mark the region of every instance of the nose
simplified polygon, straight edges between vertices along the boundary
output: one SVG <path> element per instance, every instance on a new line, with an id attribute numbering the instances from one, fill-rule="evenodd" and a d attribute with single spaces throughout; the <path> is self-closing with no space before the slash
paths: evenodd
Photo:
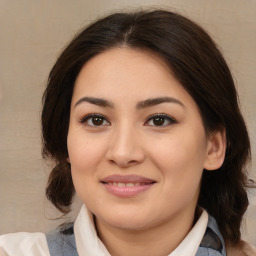
<path id="1" fill-rule="evenodd" d="M 143 162 L 145 158 L 145 153 L 143 149 L 141 139 L 140 141 L 139 135 L 136 131 L 136 128 L 132 127 L 125 127 L 114 131 L 113 132 L 106 156 L 108 161 L 112 163 L 117 165 L 122 168 L 125 168 L 139 164 Z"/>

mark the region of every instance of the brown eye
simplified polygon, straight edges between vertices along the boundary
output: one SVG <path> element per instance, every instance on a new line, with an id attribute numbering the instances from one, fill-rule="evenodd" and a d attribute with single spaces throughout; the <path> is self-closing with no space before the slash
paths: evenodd
<path id="1" fill-rule="evenodd" d="M 110 125 L 109 121 L 103 116 L 98 114 L 92 114 L 88 115 L 84 117 L 79 121 L 82 123 L 84 123 L 89 126 L 105 126 Z"/>
<path id="2" fill-rule="evenodd" d="M 150 116 L 147 121 L 146 124 L 148 126 L 154 126 L 163 127 L 173 124 L 178 122 L 173 118 L 168 115 L 164 114 L 156 114 L 151 116 Z"/>
<path id="3" fill-rule="evenodd" d="M 100 117 L 94 117 L 91 119 L 91 123 L 92 121 L 93 125 L 98 126 L 98 125 L 102 125 L 104 121 L 104 119 Z"/>
<path id="4" fill-rule="evenodd" d="M 164 124 L 165 120 L 163 117 L 155 117 L 157 118 L 153 118 L 153 121 L 154 125 L 158 126 L 162 126 Z"/>

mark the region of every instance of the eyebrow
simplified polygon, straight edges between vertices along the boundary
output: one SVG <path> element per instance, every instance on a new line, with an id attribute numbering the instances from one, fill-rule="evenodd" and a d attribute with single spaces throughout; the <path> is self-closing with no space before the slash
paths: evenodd
<path id="1" fill-rule="evenodd" d="M 157 105 L 163 103 L 174 103 L 179 105 L 183 107 L 185 107 L 183 103 L 177 99 L 172 97 L 159 97 L 155 98 L 150 98 L 146 100 L 138 102 L 136 106 L 136 109 L 141 109 Z"/>
<path id="2" fill-rule="evenodd" d="M 113 108 L 114 104 L 110 102 L 107 100 L 101 98 L 89 97 L 83 97 L 77 101 L 74 107 L 75 107 L 83 102 L 86 102 L 96 105 L 103 107 L 108 107 Z"/>
<path id="3" fill-rule="evenodd" d="M 179 105 L 183 107 L 185 107 L 183 103 L 177 99 L 172 97 L 159 97 L 155 98 L 150 98 L 143 101 L 138 102 L 136 105 L 136 109 L 138 109 L 138 110 L 164 103 L 174 103 Z M 111 102 L 105 99 L 92 97 L 83 97 L 76 102 L 74 107 L 84 102 L 85 102 L 103 107 L 108 107 L 113 108 L 114 106 L 115 105 Z"/>

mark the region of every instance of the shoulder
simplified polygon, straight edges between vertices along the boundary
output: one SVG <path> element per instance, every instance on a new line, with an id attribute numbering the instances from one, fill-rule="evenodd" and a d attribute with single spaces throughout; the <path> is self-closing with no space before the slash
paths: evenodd
<path id="1" fill-rule="evenodd" d="M 221 234 L 216 221 L 213 217 L 209 215 L 207 227 L 204 235 L 197 252 L 196 256 L 203 256 L 207 255 L 216 256 L 226 256 L 226 252 L 225 243 L 223 238 Z"/>
<path id="2" fill-rule="evenodd" d="M 45 235 L 44 233 L 29 233 L 23 232 L 8 234 L 0 236 L 0 255 L 3 256 L 48 256 L 52 255 L 65 256 L 78 256 L 73 229 L 73 224 L 67 225 L 63 228 L 59 228 Z"/>
<path id="3" fill-rule="evenodd" d="M 50 253 L 50 255 L 74 256 L 78 256 L 75 239 L 74 233 L 73 224 L 68 224 L 63 227 L 57 229 L 46 235 L 46 238 Z"/>
<path id="4" fill-rule="evenodd" d="M 227 246 L 227 256 L 256 256 L 256 248 L 254 247 L 250 244 L 244 241 L 241 241 L 238 246 L 234 247 Z"/>
<path id="5" fill-rule="evenodd" d="M 46 236 L 42 233 L 36 233 L 18 232 L 20 233 L 16 233 L 8 234 L 0 236 L 0 255 L 3 256 L 31 256 L 35 255 L 42 256 L 50 256 L 46 239 Z"/>

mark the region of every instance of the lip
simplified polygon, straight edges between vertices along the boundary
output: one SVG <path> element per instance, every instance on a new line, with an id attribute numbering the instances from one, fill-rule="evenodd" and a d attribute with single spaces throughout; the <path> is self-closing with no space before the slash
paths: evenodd
<path id="1" fill-rule="evenodd" d="M 109 192 L 114 195 L 121 197 L 132 197 L 137 195 L 150 189 L 156 182 L 157 181 L 142 176 L 134 175 L 113 175 L 105 177 L 101 180 L 100 181 L 106 189 Z"/>

